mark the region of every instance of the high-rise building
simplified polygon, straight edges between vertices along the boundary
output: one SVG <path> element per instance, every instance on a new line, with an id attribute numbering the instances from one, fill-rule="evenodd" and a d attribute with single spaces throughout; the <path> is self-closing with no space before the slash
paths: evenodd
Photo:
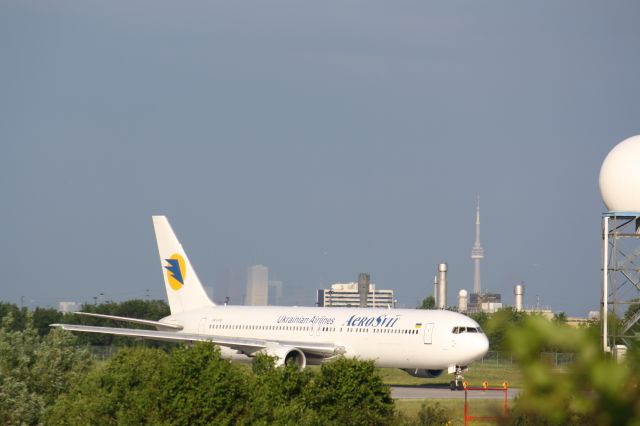
<path id="1" fill-rule="evenodd" d="M 268 280 L 268 304 L 272 306 L 278 306 L 282 305 L 283 285 L 282 281 L 274 280 Z"/>
<path id="2" fill-rule="evenodd" d="M 348 283 L 335 283 L 331 285 L 329 289 L 317 289 L 317 305 L 323 307 L 359 307 L 361 299 L 359 289 L 359 283 L 354 282 Z M 367 295 L 367 303 L 366 307 L 395 307 L 394 293 L 393 290 L 377 289 L 375 284 L 370 283 Z"/>
<path id="3" fill-rule="evenodd" d="M 245 305 L 258 306 L 265 306 L 268 302 L 268 267 L 261 265 L 256 265 L 248 267 L 247 271 Z"/>
<path id="4" fill-rule="evenodd" d="M 476 225 L 476 238 L 475 243 L 472 249 L 471 256 L 474 262 L 474 278 L 473 293 L 480 295 L 481 291 L 480 263 L 480 262 L 484 257 L 484 251 L 481 245 L 480 240 L 480 209 L 479 196 L 478 198 L 477 204 Z"/>
<path id="5" fill-rule="evenodd" d="M 77 311 L 79 309 L 80 305 L 79 303 L 72 301 L 62 301 L 60 302 L 59 303 L 59 308 L 58 310 L 63 313 L 69 313 Z"/>
<path id="6" fill-rule="evenodd" d="M 245 272 L 240 269 L 228 267 L 218 273 L 214 289 L 215 303 L 220 304 L 226 304 L 224 303 L 235 305 L 243 304 L 244 302 L 246 290 Z"/>

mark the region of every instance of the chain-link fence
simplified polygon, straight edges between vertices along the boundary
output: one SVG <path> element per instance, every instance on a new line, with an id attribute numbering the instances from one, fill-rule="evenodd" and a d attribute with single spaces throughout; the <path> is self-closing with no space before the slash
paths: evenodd
<path id="1" fill-rule="evenodd" d="M 512 354 L 508 352 L 490 351 L 477 363 L 499 366 L 505 366 L 514 365 L 515 361 Z M 553 366 L 560 367 L 574 363 L 576 353 L 545 352 L 540 354 L 540 358 Z"/>

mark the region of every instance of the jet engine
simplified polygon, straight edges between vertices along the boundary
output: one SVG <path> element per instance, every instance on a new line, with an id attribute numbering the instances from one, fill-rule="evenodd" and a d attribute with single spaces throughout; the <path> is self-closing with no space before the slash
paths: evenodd
<path id="1" fill-rule="evenodd" d="M 434 378 L 438 377 L 442 374 L 444 370 L 436 370 L 416 369 L 402 369 L 406 372 L 412 376 L 416 377 L 425 378 Z"/>
<path id="2" fill-rule="evenodd" d="M 263 352 L 268 355 L 276 358 L 275 366 L 282 366 L 290 362 L 294 362 L 300 371 L 305 368 L 306 364 L 306 358 L 304 353 L 299 349 L 294 347 L 288 346 L 282 346 L 278 345 L 278 346 L 267 347 Z"/>

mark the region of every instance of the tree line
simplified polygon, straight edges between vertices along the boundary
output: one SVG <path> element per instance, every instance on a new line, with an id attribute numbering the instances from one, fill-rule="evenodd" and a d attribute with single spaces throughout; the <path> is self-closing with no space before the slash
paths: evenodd
<path id="1" fill-rule="evenodd" d="M 447 413 L 433 405 L 424 406 L 417 418 L 408 419 L 396 412 L 389 392 L 372 362 L 341 358 L 322 366 L 318 371 L 298 371 L 294 366 L 274 367 L 273 358 L 258 356 L 251 368 L 221 359 L 216 347 L 205 343 L 178 346 L 150 347 L 132 343 L 132 347 L 123 347 L 106 361 L 97 361 L 90 356 L 87 345 L 79 342 L 80 337 L 56 328 L 44 334 L 35 325 L 35 312 L 17 310 L 25 317 L 14 317 L 15 310 L 9 308 L 0 325 L 0 424 L 94 424 L 101 425 L 124 424 L 309 424 L 393 425 L 414 422 L 421 424 L 447 424 Z M 599 425 L 640 424 L 640 352 L 636 346 L 630 347 L 625 360 L 617 360 L 601 351 L 597 330 L 592 327 L 571 328 L 558 319 L 548 320 L 536 315 L 523 315 L 506 309 L 480 320 L 486 331 L 501 343 L 495 349 L 510 351 L 523 375 L 523 387 L 504 424 L 525 425 Z M 559 370 L 538 355 L 549 348 L 576 354 L 574 363 Z"/>
<path id="2" fill-rule="evenodd" d="M 46 308 L 38 307 L 33 310 L 29 310 L 25 307 L 20 308 L 15 304 L 0 302 L 0 319 L 11 316 L 11 325 L 4 324 L 4 327 L 12 331 L 20 331 L 25 329 L 28 317 L 31 324 L 36 330 L 39 336 L 46 336 L 51 329 L 50 324 L 61 323 L 101 326 L 136 328 L 145 328 L 141 325 L 86 316 L 73 313 L 63 313 L 53 308 Z M 97 304 L 84 303 L 79 311 L 143 319 L 158 320 L 171 314 L 167 304 L 162 300 L 151 300 L 133 299 L 121 302 L 108 302 Z M 84 333 L 78 335 L 78 345 L 105 346 L 129 346 L 133 344 L 134 340 L 121 336 L 115 336 L 104 334 Z M 158 346 L 158 344 L 150 342 L 146 344 Z M 159 345 L 166 345 L 164 342 Z"/>
<path id="3" fill-rule="evenodd" d="M 243 425 L 292 424 L 315 425 L 406 425 L 410 421 L 397 413 L 389 390 L 372 362 L 339 357 L 316 371 L 307 369 L 299 371 L 294 364 L 275 368 L 274 358 L 264 355 L 257 356 L 251 368 L 222 359 L 216 346 L 206 343 L 165 347 L 152 347 L 136 344 L 121 348 L 107 360 L 99 361 L 91 357 L 88 346 L 79 343 L 80 337 L 56 328 L 43 335 L 38 332 L 31 313 L 27 311 L 19 326 L 10 311 L 2 320 L 0 327 L 0 425 L 109 425 L 132 424 L 174 425 L 235 424 Z M 423 419 L 430 418 L 430 424 L 443 424 L 446 418 L 438 407 L 426 407 L 422 412 Z M 434 415 L 440 415 L 441 423 L 433 423 Z"/>

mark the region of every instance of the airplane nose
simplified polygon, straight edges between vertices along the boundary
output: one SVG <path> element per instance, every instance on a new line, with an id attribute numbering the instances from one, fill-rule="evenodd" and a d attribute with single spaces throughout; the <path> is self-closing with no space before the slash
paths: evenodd
<path id="1" fill-rule="evenodd" d="M 477 347 L 478 351 L 478 358 L 480 358 L 484 356 L 488 351 L 489 347 L 489 343 L 488 339 L 485 335 L 481 335 L 481 338 L 479 342 Z"/>

